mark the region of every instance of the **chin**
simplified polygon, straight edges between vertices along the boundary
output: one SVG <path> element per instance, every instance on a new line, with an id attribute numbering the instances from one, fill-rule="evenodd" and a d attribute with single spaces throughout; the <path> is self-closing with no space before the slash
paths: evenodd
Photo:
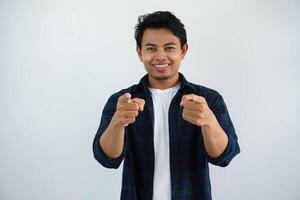
<path id="1" fill-rule="evenodd" d="M 168 79 L 170 77 L 164 76 L 156 76 L 152 78 L 158 81 L 163 81 Z"/>
<path id="2" fill-rule="evenodd" d="M 167 75 L 159 74 L 161 75 L 150 73 L 148 71 L 148 76 L 155 80 L 159 81 L 166 80 L 170 77 Z"/>

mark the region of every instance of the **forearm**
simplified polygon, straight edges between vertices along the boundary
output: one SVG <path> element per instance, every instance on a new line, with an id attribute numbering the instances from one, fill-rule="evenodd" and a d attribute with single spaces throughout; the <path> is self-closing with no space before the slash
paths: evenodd
<path id="1" fill-rule="evenodd" d="M 201 127 L 203 138 L 205 148 L 208 155 L 212 157 L 212 158 L 216 158 L 220 156 L 224 151 L 228 143 L 228 137 L 221 127 L 216 119 L 209 124 Z"/>
<path id="2" fill-rule="evenodd" d="M 107 156 L 112 158 L 116 158 L 120 156 L 123 150 L 124 142 L 124 130 L 125 128 L 121 126 L 117 126 L 112 123 L 110 123 L 108 127 L 105 131 L 101 136 L 99 140 L 100 145 L 104 152 Z"/>

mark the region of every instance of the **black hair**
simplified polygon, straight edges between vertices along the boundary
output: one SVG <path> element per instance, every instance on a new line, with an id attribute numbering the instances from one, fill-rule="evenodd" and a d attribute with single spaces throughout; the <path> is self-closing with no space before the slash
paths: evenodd
<path id="1" fill-rule="evenodd" d="M 137 47 L 141 48 L 142 39 L 144 31 L 148 28 L 155 29 L 165 28 L 168 29 L 173 32 L 173 34 L 179 38 L 181 45 L 182 49 L 183 45 L 187 43 L 187 39 L 186 32 L 184 25 L 174 14 L 168 11 L 155 11 L 157 12 L 145 14 L 138 17 L 138 22 L 135 27 L 135 33 L 134 35 L 136 42 Z"/>

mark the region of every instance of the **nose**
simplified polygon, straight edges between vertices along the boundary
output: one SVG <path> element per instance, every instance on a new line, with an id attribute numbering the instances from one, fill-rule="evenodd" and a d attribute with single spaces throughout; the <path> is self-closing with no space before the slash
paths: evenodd
<path id="1" fill-rule="evenodd" d="M 156 60 L 161 62 L 165 60 L 166 60 L 167 56 L 166 51 L 165 53 L 164 49 L 158 49 L 156 53 Z"/>

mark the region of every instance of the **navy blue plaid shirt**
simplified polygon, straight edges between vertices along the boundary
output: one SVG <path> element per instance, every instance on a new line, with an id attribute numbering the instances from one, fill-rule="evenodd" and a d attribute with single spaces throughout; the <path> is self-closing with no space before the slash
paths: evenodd
<path id="1" fill-rule="evenodd" d="M 179 73 L 181 84 L 180 88 L 172 100 L 169 109 L 169 127 L 170 157 L 170 161 L 171 187 L 171 192 L 172 200 L 211 200 L 211 187 L 209 175 L 209 163 L 223 167 L 227 166 L 230 162 L 240 151 L 237 136 L 222 96 L 217 91 L 198 85 L 188 82 L 183 75 Z M 138 84 L 122 90 L 112 95 L 108 100 L 104 107 L 99 128 L 93 142 L 93 151 L 95 159 L 103 166 L 109 168 L 118 168 L 124 159 L 122 179 L 121 200 L 152 200 L 153 190 L 154 162 L 154 155 L 153 127 L 154 117 L 153 104 L 149 88 L 148 75 L 145 75 Z M 228 144 L 224 152 L 217 158 L 212 158 L 206 153 L 201 132 L 201 127 L 192 124 L 182 118 L 182 108 L 180 105 L 181 97 L 186 94 L 195 94 L 204 97 L 217 119 L 219 123 L 228 136 Z M 129 92 L 133 98 L 141 98 L 145 100 L 144 111 L 140 112 L 136 119 L 136 121 L 125 128 L 124 148 L 122 154 L 117 158 L 109 158 L 103 151 L 99 143 L 99 139 L 108 126 L 116 109 L 118 97 L 127 92 Z"/>

